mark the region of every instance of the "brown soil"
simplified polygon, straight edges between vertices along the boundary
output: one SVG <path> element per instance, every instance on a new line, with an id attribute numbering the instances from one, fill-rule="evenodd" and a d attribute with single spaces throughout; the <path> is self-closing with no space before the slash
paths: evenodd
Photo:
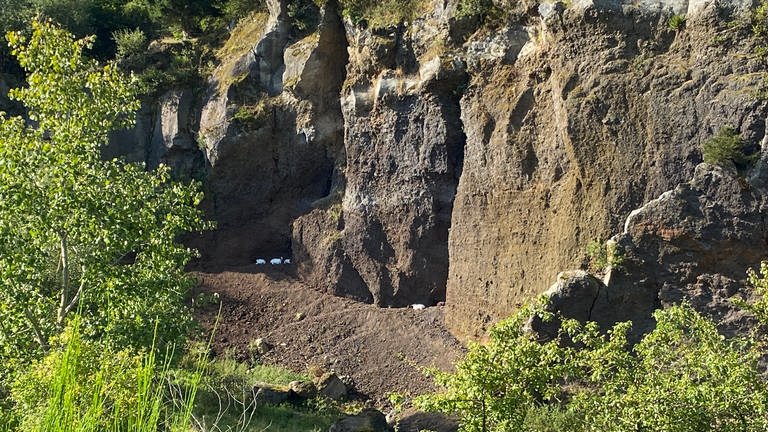
<path id="1" fill-rule="evenodd" d="M 215 355 L 229 354 L 242 361 L 250 360 L 249 344 L 258 337 L 273 345 L 274 349 L 259 359 L 264 363 L 281 365 L 299 372 L 306 372 L 308 367 L 318 367 L 352 377 L 360 397 L 382 404 L 388 393 L 420 394 L 434 389 L 431 380 L 423 375 L 420 369 L 427 366 L 448 370 L 464 349 L 443 326 L 443 307 L 430 307 L 424 310 L 402 309 L 384 309 L 312 290 L 294 277 L 290 266 L 251 265 L 227 270 L 196 272 L 201 282 L 196 293 L 217 293 L 221 301 L 220 323 L 212 347 Z M 220 306 L 211 303 L 198 309 L 197 315 L 204 328 L 210 330 L 215 320 Z"/>

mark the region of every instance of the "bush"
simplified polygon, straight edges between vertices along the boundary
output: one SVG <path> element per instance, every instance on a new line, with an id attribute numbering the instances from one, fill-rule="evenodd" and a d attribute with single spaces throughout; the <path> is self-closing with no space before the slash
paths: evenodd
<path id="1" fill-rule="evenodd" d="M 723 165 L 733 163 L 737 169 L 743 170 L 746 169 L 754 163 L 756 155 L 746 155 L 743 141 L 737 131 L 731 127 L 722 127 L 715 136 L 703 144 L 702 151 L 704 162 L 716 165 Z"/>
<path id="2" fill-rule="evenodd" d="M 355 25 L 366 25 L 374 29 L 395 26 L 406 21 L 411 21 L 417 17 L 423 10 L 424 4 L 423 0 L 386 0 L 382 1 L 368 0 L 342 0 L 342 13 L 349 18 Z"/>
<path id="3" fill-rule="evenodd" d="M 684 29 L 686 23 L 686 19 L 685 15 L 679 14 L 678 15 L 674 15 L 669 19 L 668 24 L 669 28 L 674 31 L 680 31 Z"/>
<path id="4" fill-rule="evenodd" d="M 460 0 L 457 9 L 456 17 L 477 17 L 482 21 L 495 18 L 499 16 L 501 12 L 494 4 L 493 0 Z"/>
<path id="5" fill-rule="evenodd" d="M 554 341 L 539 344 L 535 335 L 524 330 L 524 324 L 533 313 L 552 318 L 543 312 L 543 302 L 523 308 L 512 317 L 500 323 L 491 330 L 489 343 L 485 345 L 471 344 L 466 357 L 456 365 L 456 373 L 430 371 L 437 383 L 445 392 L 430 396 L 423 396 L 416 399 L 416 405 L 422 409 L 441 411 L 460 415 L 463 432 L 508 431 L 521 430 L 531 409 L 558 402 L 562 395 L 561 383 L 569 381 L 578 374 L 573 349 L 565 347 Z"/>
<path id="6" fill-rule="evenodd" d="M 599 240 L 589 242 L 585 249 L 587 255 L 589 259 L 589 269 L 593 272 L 598 272 L 609 266 L 614 267 L 619 267 L 623 264 L 624 258 L 618 250 L 618 246 L 615 241 L 603 242 Z"/>
<path id="7" fill-rule="evenodd" d="M 263 0 L 223 0 L 216 7 L 228 22 L 236 21 L 246 16 L 251 12 L 255 10 L 266 11 L 266 2 Z"/>
<path id="8" fill-rule="evenodd" d="M 525 324 L 532 313 L 551 318 L 542 312 L 543 304 L 527 307 L 494 328 L 486 345 L 471 344 L 467 356 L 457 364 L 455 373 L 435 373 L 436 381 L 445 391 L 417 399 L 417 404 L 423 408 L 459 414 L 463 432 L 512 431 L 542 431 L 542 416 L 552 411 L 555 420 L 568 426 L 557 430 L 619 432 L 642 430 L 678 432 L 721 431 L 762 431 L 768 428 L 768 390 L 759 370 L 760 345 L 753 339 L 723 339 L 714 324 L 686 304 L 655 312 L 657 327 L 632 348 L 626 339 L 631 323 L 618 323 L 606 334 L 601 334 L 596 323 L 579 324 L 573 320 L 564 320 L 560 332 L 574 343 L 565 345 L 556 341 L 538 342 L 535 335 L 525 330 Z"/>
<path id="9" fill-rule="evenodd" d="M 133 30 L 126 29 L 118 30 L 113 33 L 113 38 L 116 44 L 116 58 L 118 61 L 128 59 L 132 57 L 137 57 L 145 55 L 148 44 L 147 38 L 144 32 L 138 28 Z"/>
<path id="10" fill-rule="evenodd" d="M 762 352 L 753 340 L 737 339 L 727 340 L 719 334 L 714 323 L 698 313 L 687 304 L 656 311 L 656 328 L 631 350 L 617 346 L 606 350 L 589 344 L 580 356 L 587 378 L 584 389 L 577 392 L 569 406 L 589 418 L 591 430 L 612 431 L 642 430 L 680 432 L 696 432 L 708 430 L 727 431 L 759 431 L 768 428 L 768 390 L 757 365 Z M 614 365 L 609 359 L 614 356 L 623 359 Z"/>

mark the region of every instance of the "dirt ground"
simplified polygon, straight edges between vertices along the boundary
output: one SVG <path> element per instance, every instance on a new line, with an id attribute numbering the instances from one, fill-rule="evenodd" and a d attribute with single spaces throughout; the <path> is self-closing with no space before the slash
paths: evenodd
<path id="1" fill-rule="evenodd" d="M 384 309 L 315 291 L 296 279 L 290 266 L 252 265 L 238 268 L 199 271 L 195 273 L 201 282 L 196 291 L 197 298 L 212 298 L 215 292 L 221 302 L 221 314 L 212 349 L 216 355 L 229 354 L 240 360 L 249 360 L 254 339 L 261 338 L 275 347 L 260 359 L 263 363 L 282 365 L 299 372 L 306 372 L 308 367 L 318 367 L 352 377 L 359 396 L 364 400 L 371 399 L 377 406 L 385 402 L 387 393 L 420 394 L 434 389 L 431 380 L 423 375 L 421 367 L 451 368 L 454 361 L 464 352 L 464 347 L 443 327 L 443 307 L 430 307 L 423 310 L 403 309 Z M 197 310 L 198 319 L 206 330 L 212 328 L 220 306 L 209 301 Z"/>

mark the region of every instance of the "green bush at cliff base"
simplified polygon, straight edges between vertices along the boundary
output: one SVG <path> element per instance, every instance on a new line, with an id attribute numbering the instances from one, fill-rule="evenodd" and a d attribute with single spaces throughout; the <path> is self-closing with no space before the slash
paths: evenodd
<path id="1" fill-rule="evenodd" d="M 561 335 L 575 343 L 563 344 L 558 341 L 540 342 L 524 326 L 532 312 L 549 319 L 541 303 L 523 310 L 493 328 L 488 344 L 472 344 L 465 359 L 457 364 L 455 373 L 432 372 L 443 392 L 419 398 L 417 402 L 422 408 L 459 414 L 463 432 L 560 430 L 607 432 L 650 431 L 688 432 L 713 431 L 764 431 L 768 426 L 768 390 L 758 368 L 763 346 L 755 339 L 725 339 L 719 334 L 715 325 L 685 304 L 657 311 L 654 316 L 658 326 L 632 348 L 626 339 L 631 323 L 619 323 L 604 335 L 593 322 L 582 325 L 572 320 L 563 320 Z M 552 414 L 561 426 L 557 429 L 541 429 L 542 415 Z"/>
<path id="2" fill-rule="evenodd" d="M 704 162 L 716 165 L 722 165 L 732 163 L 739 169 L 742 170 L 749 168 L 755 161 L 757 155 L 747 155 L 745 152 L 744 143 L 738 132 L 732 127 L 722 127 L 714 137 L 704 143 L 702 149 L 702 153 Z"/>

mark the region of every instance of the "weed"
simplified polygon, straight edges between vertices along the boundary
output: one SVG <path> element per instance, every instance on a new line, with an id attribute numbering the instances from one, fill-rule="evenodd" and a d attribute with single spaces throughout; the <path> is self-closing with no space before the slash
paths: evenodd
<path id="1" fill-rule="evenodd" d="M 619 252 L 617 243 L 613 241 L 602 242 L 601 240 L 593 240 L 586 247 L 586 253 L 589 258 L 589 267 L 591 271 L 596 272 L 600 271 L 608 267 L 620 267 L 624 261 L 623 255 Z"/>
<path id="2" fill-rule="evenodd" d="M 348 17 L 354 24 L 359 25 L 368 26 L 375 29 L 395 26 L 404 22 L 408 22 L 413 20 L 422 14 L 429 5 L 423 0 L 385 0 L 381 1 L 367 0 L 347 0 L 342 2 L 344 15 Z"/>
<path id="3" fill-rule="evenodd" d="M 732 163 L 740 170 L 744 170 L 750 167 L 756 160 L 757 154 L 749 155 L 745 153 L 744 143 L 738 132 L 732 127 L 728 126 L 720 129 L 716 135 L 703 144 L 702 151 L 704 162 L 716 165 L 725 165 Z"/>
<path id="4" fill-rule="evenodd" d="M 670 30 L 677 31 L 681 31 L 685 28 L 686 20 L 685 15 L 681 14 L 676 14 L 671 17 L 668 22 L 668 26 Z"/>

